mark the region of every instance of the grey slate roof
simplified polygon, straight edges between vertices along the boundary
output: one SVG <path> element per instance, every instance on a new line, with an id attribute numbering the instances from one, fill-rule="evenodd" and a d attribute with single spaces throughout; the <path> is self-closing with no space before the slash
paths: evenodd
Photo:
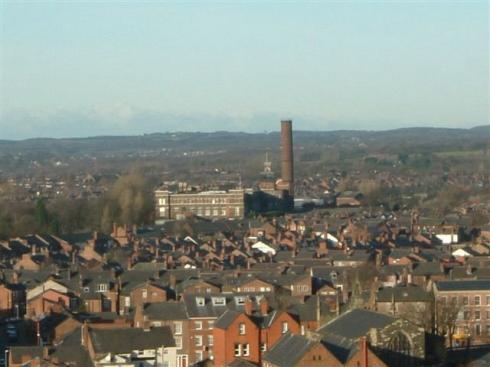
<path id="1" fill-rule="evenodd" d="M 430 302 L 432 298 L 430 293 L 425 291 L 422 287 L 414 286 L 409 286 L 405 287 L 384 288 L 379 290 L 376 296 L 376 302 L 390 302 L 393 300 L 397 302 Z"/>
<path id="2" fill-rule="evenodd" d="M 355 339 L 366 335 L 371 328 L 381 329 L 395 321 L 395 318 L 387 315 L 372 311 L 361 309 L 354 309 L 348 311 L 324 325 L 318 331 L 323 335 L 335 334 L 335 335 L 348 338 Z"/>
<path id="3" fill-rule="evenodd" d="M 65 363 L 74 364 L 78 367 L 93 367 L 94 365 L 87 350 L 80 345 L 64 345 L 64 343 L 56 347 L 56 350 L 52 353 L 51 357 L 56 359 L 60 362 Z"/>
<path id="4" fill-rule="evenodd" d="M 358 344 L 351 339 L 339 336 L 332 334 L 330 334 L 323 337 L 321 341 L 324 346 L 342 363 L 345 364 L 358 350 Z"/>
<path id="5" fill-rule="evenodd" d="M 490 280 L 450 280 L 448 281 L 442 281 L 436 282 L 436 286 L 439 291 L 473 291 L 486 290 L 490 290 Z"/>
<path id="6" fill-rule="evenodd" d="M 163 346 L 168 347 L 174 347 L 175 345 L 171 330 L 167 325 L 163 327 L 154 327 L 148 330 L 137 328 L 100 329 L 89 329 L 89 333 L 96 353 L 127 353 L 134 350 L 153 349 Z"/>
<path id="7" fill-rule="evenodd" d="M 145 305 L 144 314 L 150 318 L 150 320 L 184 320 L 188 318 L 186 310 L 185 304 L 181 302 L 158 302 L 156 303 L 152 303 Z"/>
<path id="8" fill-rule="evenodd" d="M 217 320 L 214 325 L 215 328 L 224 329 L 226 329 L 241 313 L 232 310 L 228 310 L 222 314 Z"/>
<path id="9" fill-rule="evenodd" d="M 310 349 L 316 342 L 301 336 L 288 333 L 284 336 L 264 355 L 263 360 L 264 360 L 278 366 L 285 367 L 293 367 Z"/>

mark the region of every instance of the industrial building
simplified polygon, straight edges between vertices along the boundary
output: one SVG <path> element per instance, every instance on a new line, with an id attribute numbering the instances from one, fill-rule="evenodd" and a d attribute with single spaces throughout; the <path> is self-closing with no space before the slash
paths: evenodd
<path id="1" fill-rule="evenodd" d="M 244 190 L 240 189 L 225 191 L 212 191 L 175 193 L 165 190 L 156 190 L 155 195 L 157 206 L 158 216 L 163 219 L 184 219 L 187 213 L 192 213 L 200 217 L 215 218 L 225 218 L 229 219 L 236 218 L 242 218 L 245 212 L 244 197 Z"/>
<path id="2" fill-rule="evenodd" d="M 156 212 L 158 219 L 184 219 L 186 215 L 191 214 L 206 218 L 238 219 L 251 212 L 260 213 L 277 211 L 282 212 L 292 210 L 294 206 L 294 181 L 292 120 L 282 120 L 281 125 L 281 177 L 274 181 L 271 174 L 258 184 L 258 190 L 246 189 L 237 189 L 225 191 L 181 192 L 174 192 L 164 189 L 155 190 Z M 267 162 L 269 175 L 271 164 Z"/>

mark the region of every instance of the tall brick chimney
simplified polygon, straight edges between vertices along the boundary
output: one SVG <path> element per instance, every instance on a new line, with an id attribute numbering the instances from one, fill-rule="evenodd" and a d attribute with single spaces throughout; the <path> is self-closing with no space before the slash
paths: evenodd
<path id="1" fill-rule="evenodd" d="M 292 126 L 292 120 L 282 120 L 281 123 L 281 180 L 288 186 L 287 190 L 290 196 L 294 196 L 294 180 L 293 157 L 293 149 Z"/>

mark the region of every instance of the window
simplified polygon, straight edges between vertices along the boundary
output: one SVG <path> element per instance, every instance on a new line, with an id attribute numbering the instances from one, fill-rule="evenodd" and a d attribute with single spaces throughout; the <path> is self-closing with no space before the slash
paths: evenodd
<path id="1" fill-rule="evenodd" d="M 181 349 L 182 347 L 182 337 L 180 336 L 176 336 L 174 337 L 176 346 L 177 349 Z"/>
<path id="2" fill-rule="evenodd" d="M 301 335 L 305 335 L 305 326 L 303 325 L 301 325 Z"/>
<path id="3" fill-rule="evenodd" d="M 197 330 L 202 330 L 202 321 L 194 321 L 194 329 Z"/>
<path id="4" fill-rule="evenodd" d="M 245 301 L 245 298 L 243 297 L 235 297 L 235 301 L 237 305 L 244 305 Z M 238 291 L 240 291 L 239 289 Z"/>
<path id="5" fill-rule="evenodd" d="M 486 334 L 489 335 L 490 335 L 490 324 L 487 324 L 486 327 Z"/>
<path id="6" fill-rule="evenodd" d="M 90 292 L 90 288 L 88 287 L 84 287 L 83 289 L 84 293 L 89 293 Z"/>
<path id="7" fill-rule="evenodd" d="M 488 296 L 487 295 L 486 300 L 487 305 L 490 305 L 490 296 Z"/>
<path id="8" fill-rule="evenodd" d="M 108 288 L 108 285 L 104 283 L 100 283 L 97 288 L 97 292 L 106 292 Z"/>
<path id="9" fill-rule="evenodd" d="M 181 335 L 182 333 L 182 322 L 174 322 L 174 334 L 177 335 Z"/>
<path id="10" fill-rule="evenodd" d="M 480 320 L 481 318 L 481 316 L 480 311 L 475 311 L 475 320 Z"/>
<path id="11" fill-rule="evenodd" d="M 282 322 L 281 333 L 284 334 L 288 332 L 288 323 L 286 322 Z"/>
<path id="12" fill-rule="evenodd" d="M 388 358 L 387 365 L 392 366 L 404 366 L 407 364 L 403 363 L 407 359 L 402 356 L 409 356 L 412 354 L 412 350 L 411 343 L 408 337 L 402 332 L 398 331 L 391 339 L 388 344 L 388 350 L 393 354 Z"/>
<path id="13" fill-rule="evenodd" d="M 238 357 L 241 356 L 241 344 L 239 344 L 235 343 L 234 348 L 234 355 Z"/>
<path id="14" fill-rule="evenodd" d="M 475 327 L 475 333 L 477 336 L 481 335 L 481 328 L 480 324 L 476 324 Z"/>
<path id="15" fill-rule="evenodd" d="M 126 296 L 125 299 L 125 307 L 130 307 L 130 297 Z"/>
<path id="16" fill-rule="evenodd" d="M 458 298 L 455 296 L 454 295 L 451 299 L 452 306 L 453 305 L 458 305 Z"/>
<path id="17" fill-rule="evenodd" d="M 142 291 L 142 297 L 146 299 L 147 297 L 147 291 L 148 290 L 144 289 Z"/>
<path id="18" fill-rule="evenodd" d="M 469 303 L 469 298 L 468 296 L 464 296 L 463 299 L 463 305 L 468 305 Z"/>
<path id="19" fill-rule="evenodd" d="M 214 325 L 214 320 L 209 320 L 207 324 L 208 324 L 208 329 L 213 329 Z"/>
<path id="20" fill-rule="evenodd" d="M 197 297 L 196 300 L 197 307 L 198 306 L 200 307 L 205 306 L 205 299 L 202 297 Z"/>
<path id="21" fill-rule="evenodd" d="M 261 343 L 260 346 L 260 350 L 261 352 L 265 352 L 267 351 L 267 347 L 266 343 Z"/>
<path id="22" fill-rule="evenodd" d="M 481 301 L 481 297 L 479 296 L 475 296 L 474 299 L 474 304 L 476 305 L 480 305 Z"/>
<path id="23" fill-rule="evenodd" d="M 245 335 L 246 331 L 246 327 L 244 323 L 240 323 L 239 326 L 239 334 L 241 335 Z"/>
<path id="24" fill-rule="evenodd" d="M 208 338 L 207 345 L 209 346 L 213 346 L 214 343 L 214 339 L 213 335 L 208 335 L 207 340 Z"/>
<path id="25" fill-rule="evenodd" d="M 202 335 L 196 335 L 195 338 L 195 346 L 199 347 L 203 345 L 202 340 Z"/>
<path id="26" fill-rule="evenodd" d="M 470 311 L 464 311 L 464 320 L 469 320 L 470 318 Z"/>
<path id="27" fill-rule="evenodd" d="M 203 352 L 201 351 L 196 351 L 195 354 L 196 361 L 200 361 L 203 360 Z"/>
<path id="28" fill-rule="evenodd" d="M 243 344 L 242 346 L 243 356 L 250 356 L 250 348 L 249 344 Z"/>
<path id="29" fill-rule="evenodd" d="M 161 327 L 162 325 L 162 323 L 160 321 L 156 321 L 152 323 L 152 326 L 157 327 Z"/>
<path id="30" fill-rule="evenodd" d="M 226 304 L 226 298 L 224 297 L 213 297 L 212 300 L 213 306 L 225 306 Z"/>

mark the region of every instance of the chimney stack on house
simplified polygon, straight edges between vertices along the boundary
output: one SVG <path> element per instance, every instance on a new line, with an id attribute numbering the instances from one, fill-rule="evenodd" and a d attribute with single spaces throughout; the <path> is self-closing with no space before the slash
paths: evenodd
<path id="1" fill-rule="evenodd" d="M 262 316 L 267 316 L 268 312 L 268 302 L 266 298 L 264 296 L 260 301 L 260 312 Z"/>
<path id="2" fill-rule="evenodd" d="M 249 298 L 247 298 L 244 303 L 244 311 L 246 315 L 250 316 L 252 315 L 253 305 L 252 300 Z"/>
<path id="3" fill-rule="evenodd" d="M 368 352 L 367 341 L 365 336 L 364 336 L 359 339 L 359 348 L 361 356 L 361 360 L 360 367 L 368 367 Z"/>

